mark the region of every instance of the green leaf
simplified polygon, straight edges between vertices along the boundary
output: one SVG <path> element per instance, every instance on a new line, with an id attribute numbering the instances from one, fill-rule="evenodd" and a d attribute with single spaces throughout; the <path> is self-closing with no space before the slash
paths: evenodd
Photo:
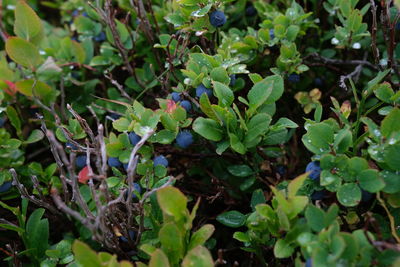
<path id="1" fill-rule="evenodd" d="M 396 171 L 400 171 L 400 143 L 397 143 L 397 144 L 389 146 L 385 151 L 384 158 L 386 163 L 392 170 Z M 399 124 L 399 122 L 396 123 Z"/>
<path id="2" fill-rule="evenodd" d="M 33 130 L 31 134 L 29 136 L 26 141 L 24 141 L 25 144 L 29 144 L 37 142 L 43 139 L 44 137 L 44 133 L 40 130 L 36 129 L 34 130 Z"/>
<path id="3" fill-rule="evenodd" d="M 73 246 L 72 245 L 72 250 L 74 254 L 75 261 L 80 264 L 80 265 L 85 267 L 87 266 L 100 267 L 102 266 L 98 258 L 96 253 L 87 245 L 79 240 L 75 240 Z"/>
<path id="4" fill-rule="evenodd" d="M 330 144 L 332 144 L 334 139 L 334 132 L 332 128 L 329 124 L 321 122 L 321 123 L 312 124 L 308 127 L 307 132 L 303 137 L 302 140 L 305 146 L 312 152 L 316 154 L 323 154 L 330 151 Z"/>
<path id="5" fill-rule="evenodd" d="M 177 222 L 187 214 L 186 206 L 187 208 L 187 199 L 183 193 L 174 187 L 169 186 L 159 189 L 157 192 L 157 199 L 160 206 L 163 212 L 169 216 L 173 216 Z"/>
<path id="6" fill-rule="evenodd" d="M 400 122 L 399 124 L 400 118 L 400 109 L 398 108 L 394 108 L 384 119 L 381 124 L 381 131 L 384 136 L 388 138 L 390 138 L 391 134 L 395 132 L 399 132 L 400 130 Z"/>
<path id="7" fill-rule="evenodd" d="M 302 186 L 305 180 L 308 176 L 308 174 L 302 174 L 291 181 L 288 186 L 288 197 L 291 198 L 295 197 L 297 194 L 297 193 Z"/>
<path id="8" fill-rule="evenodd" d="M 230 79 L 224 67 L 218 67 L 216 68 L 215 68 L 211 71 L 210 76 L 213 81 L 219 82 L 225 84 L 229 84 L 230 80 Z"/>
<path id="9" fill-rule="evenodd" d="M 250 205 L 252 207 L 253 211 L 257 205 L 262 204 L 266 202 L 266 197 L 265 199 L 264 192 L 260 189 L 256 189 L 258 190 L 254 190 L 252 194 Z"/>
<path id="10" fill-rule="evenodd" d="M 41 219 L 45 211 L 44 209 L 40 208 L 34 211 L 30 216 L 27 222 L 26 227 L 26 234 L 28 243 L 27 248 L 36 248 L 36 253 L 34 254 L 37 258 L 41 258 L 45 253 L 48 247 L 49 228 L 49 224 L 47 219 Z"/>
<path id="11" fill-rule="evenodd" d="M 278 75 L 274 75 L 268 77 L 257 83 L 252 87 L 247 96 L 249 103 L 251 109 L 255 111 L 259 107 L 264 104 L 270 104 L 278 100 L 282 96 L 284 88 L 282 76 Z"/>
<path id="12" fill-rule="evenodd" d="M 398 178 L 398 174 L 397 174 L 393 172 L 386 171 L 382 171 L 381 173 L 381 177 L 382 177 L 386 185 L 383 189 L 383 192 L 393 194 L 399 192 L 400 192 L 400 179 Z"/>
<path id="13" fill-rule="evenodd" d="M 29 68 L 33 70 L 38 66 L 39 66 L 42 60 L 37 47 L 31 43 L 21 38 L 17 37 L 9 37 L 6 42 L 6 50 L 11 59 L 17 63 L 25 67 Z"/>
<path id="14" fill-rule="evenodd" d="M 198 230 L 194 233 L 192 234 L 188 248 L 188 250 L 192 249 L 200 245 L 203 245 L 212 235 L 215 229 L 215 227 L 214 226 L 210 224 L 207 224 L 203 226 Z"/>
<path id="15" fill-rule="evenodd" d="M 183 237 L 181 232 L 179 228 L 178 228 L 176 224 L 171 222 L 166 224 L 160 229 L 159 234 L 159 239 L 162 246 L 163 251 L 168 255 L 170 260 L 171 260 L 171 263 L 178 262 L 181 257 L 183 257 L 184 249 Z"/>
<path id="16" fill-rule="evenodd" d="M 22 132 L 21 131 L 21 122 L 18 115 L 17 111 L 11 106 L 9 105 L 6 110 L 7 116 L 11 123 L 18 133 Z"/>
<path id="17" fill-rule="evenodd" d="M 239 139 L 235 134 L 229 134 L 230 141 L 230 145 L 232 149 L 238 153 L 242 154 L 242 155 L 246 153 L 246 149 L 242 142 Z"/>
<path id="18" fill-rule="evenodd" d="M 194 121 L 193 126 L 193 130 L 200 135 L 205 138 L 212 141 L 220 141 L 222 138 L 223 134 L 223 130 L 219 124 L 215 121 L 214 120 L 200 117 Z"/>
<path id="19" fill-rule="evenodd" d="M 354 183 L 349 183 L 342 185 L 337 192 L 337 197 L 340 203 L 345 206 L 350 207 L 358 205 L 361 199 L 361 191 L 358 185 Z"/>
<path id="20" fill-rule="evenodd" d="M 239 177 L 246 177 L 251 175 L 252 173 L 253 175 L 253 170 L 247 165 L 232 165 L 227 168 L 227 170 L 233 175 Z"/>
<path id="21" fill-rule="evenodd" d="M 384 181 L 380 178 L 379 173 L 377 170 L 371 169 L 366 169 L 368 170 L 364 170 L 359 173 L 357 178 L 362 189 L 372 193 L 378 192 L 383 189 L 385 185 Z"/>
<path id="22" fill-rule="evenodd" d="M 390 84 L 386 82 L 376 86 L 376 88 L 374 88 L 374 92 L 377 98 L 384 102 L 388 103 L 392 103 L 391 98 L 394 94 L 394 92 Z"/>
<path id="23" fill-rule="evenodd" d="M 17 90 L 21 93 L 27 96 L 31 97 L 35 96 L 42 100 L 47 104 L 54 101 L 56 97 L 59 93 L 47 84 L 37 80 L 36 81 L 32 79 L 29 79 L 27 80 L 18 81 L 15 85 Z"/>
<path id="24" fill-rule="evenodd" d="M 305 216 L 307 220 L 307 223 L 313 231 L 318 232 L 320 232 L 326 226 L 325 223 L 325 214 L 322 210 L 318 208 L 313 205 L 309 205 L 306 209 L 305 212 Z"/>
<path id="25" fill-rule="evenodd" d="M 214 91 L 218 100 L 218 105 L 222 106 L 223 107 L 230 107 L 234 100 L 234 95 L 232 91 L 229 87 L 222 83 L 214 81 L 213 84 Z"/>
<path id="26" fill-rule="evenodd" d="M 290 257 L 293 253 L 294 252 L 294 248 L 283 239 L 278 239 L 274 247 L 274 253 L 275 257 L 280 258 L 285 258 Z"/>
<path id="27" fill-rule="evenodd" d="M 160 249 L 157 249 L 151 256 L 150 262 L 149 263 L 149 267 L 169 267 L 170 265 L 167 257 L 164 252 Z"/>
<path id="28" fill-rule="evenodd" d="M 244 225 L 246 221 L 246 216 L 241 213 L 238 211 L 233 210 L 221 214 L 216 217 L 217 221 L 224 225 L 229 227 L 236 228 L 240 227 Z"/>
<path id="29" fill-rule="evenodd" d="M 193 249 L 189 251 L 183 260 L 182 265 L 182 267 L 213 267 L 214 263 L 211 254 L 205 247 L 201 246 L 198 246 Z"/>
<path id="30" fill-rule="evenodd" d="M 18 1 L 15 8 L 15 13 L 14 32 L 17 36 L 22 38 L 28 41 L 31 41 L 33 37 L 39 34 L 42 30 L 42 25 L 40 19 L 37 15 L 28 4 L 24 1 Z"/>

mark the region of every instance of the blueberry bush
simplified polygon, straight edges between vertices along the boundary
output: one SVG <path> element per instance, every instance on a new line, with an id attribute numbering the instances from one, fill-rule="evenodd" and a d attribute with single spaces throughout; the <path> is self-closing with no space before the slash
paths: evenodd
<path id="1" fill-rule="evenodd" d="M 1 266 L 81 267 L 114 266 L 162 267 L 261 266 L 400 266 L 400 1 L 396 0 L 113 0 L 41 0 L 1 0 L 0 5 L 0 252 Z"/>

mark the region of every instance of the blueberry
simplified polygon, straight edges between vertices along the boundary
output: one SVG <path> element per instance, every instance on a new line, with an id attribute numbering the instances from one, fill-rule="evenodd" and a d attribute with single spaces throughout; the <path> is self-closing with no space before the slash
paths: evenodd
<path id="1" fill-rule="evenodd" d="M 71 72 L 71 77 L 77 80 L 81 78 L 81 76 L 79 72 Z"/>
<path id="2" fill-rule="evenodd" d="M 226 22 L 226 17 L 224 13 L 224 12 L 218 10 L 214 10 L 210 15 L 210 22 L 212 26 L 217 27 L 222 27 Z"/>
<path id="3" fill-rule="evenodd" d="M 320 167 L 320 163 L 317 161 L 312 161 L 314 162 L 310 162 L 306 167 L 306 172 L 310 172 L 309 177 L 310 179 L 314 180 L 318 180 L 320 178 L 320 174 L 322 169 Z"/>
<path id="4" fill-rule="evenodd" d="M 89 17 L 87 12 L 84 12 L 83 11 L 82 16 L 87 17 Z"/>
<path id="5" fill-rule="evenodd" d="M 72 17 L 75 17 L 79 15 L 79 11 L 77 10 L 75 10 L 71 13 Z"/>
<path id="6" fill-rule="evenodd" d="M 93 36 L 93 40 L 96 42 L 102 42 L 106 40 L 106 34 L 104 32 L 99 32 L 101 33 L 96 36 L 94 38 Z"/>
<path id="7" fill-rule="evenodd" d="M 12 182 L 8 181 L 9 182 L 4 182 L 0 187 L 0 193 L 4 193 L 10 190 L 12 186 Z"/>
<path id="8" fill-rule="evenodd" d="M 79 43 L 80 42 L 77 36 L 74 36 L 70 39 L 73 41 L 75 41 Z"/>
<path id="9" fill-rule="evenodd" d="M 312 260 L 313 259 L 309 258 L 306 260 L 305 267 L 312 267 L 313 266 L 312 261 Z"/>
<path id="10" fill-rule="evenodd" d="M 212 90 L 208 88 L 207 88 L 202 84 L 200 85 L 196 88 L 196 96 L 200 98 L 202 94 L 206 93 L 209 98 L 212 96 Z"/>
<path id="11" fill-rule="evenodd" d="M 314 79 L 314 84 L 317 86 L 322 86 L 324 82 L 323 83 L 323 79 L 322 79 L 318 77 Z"/>
<path id="12" fill-rule="evenodd" d="M 174 102 L 178 102 L 181 101 L 181 94 L 177 92 L 173 92 L 171 95 L 171 97 Z"/>
<path id="13" fill-rule="evenodd" d="M 76 157 L 76 159 L 75 163 L 78 168 L 82 168 L 86 166 L 87 155 L 86 157 L 86 155 L 84 155 Z"/>
<path id="14" fill-rule="evenodd" d="M 293 73 L 288 76 L 288 81 L 292 83 L 298 83 L 300 80 L 300 76 L 297 74 Z"/>
<path id="15" fill-rule="evenodd" d="M 73 150 L 77 150 L 78 148 L 75 144 L 68 142 L 66 144 L 66 148 L 72 149 Z"/>
<path id="16" fill-rule="evenodd" d="M 0 128 L 4 127 L 6 120 L 5 118 L 0 118 Z"/>
<path id="17" fill-rule="evenodd" d="M 230 81 L 229 86 L 234 86 L 236 82 L 236 74 L 232 74 L 231 76 L 230 74 Z"/>
<path id="18" fill-rule="evenodd" d="M 369 192 L 362 189 L 361 188 L 362 194 L 361 202 L 367 202 L 371 200 L 373 196 L 373 194 Z"/>
<path id="19" fill-rule="evenodd" d="M 248 17 L 255 16 L 257 13 L 257 11 L 253 5 L 251 5 L 247 7 L 245 11 L 246 16 L 250 16 Z"/>
<path id="20" fill-rule="evenodd" d="M 109 113 L 108 116 L 115 120 L 119 119 L 119 118 L 122 116 L 116 113 Z"/>
<path id="21" fill-rule="evenodd" d="M 188 131 L 182 131 L 177 135 L 176 140 L 176 142 L 178 146 L 182 148 L 186 148 L 190 146 L 193 142 L 193 135 Z"/>
<path id="22" fill-rule="evenodd" d="M 140 194 L 141 192 L 141 188 L 139 184 L 137 183 L 133 183 L 132 199 L 137 199 L 137 195 L 135 194 Z M 126 190 L 124 194 L 125 199 L 126 199 L 128 194 L 128 190 Z"/>
<path id="23" fill-rule="evenodd" d="M 153 162 L 154 166 L 163 165 L 164 167 L 168 167 L 168 163 L 169 164 L 167 159 L 163 156 L 162 155 L 155 157 L 153 160 Z"/>
<path id="24" fill-rule="evenodd" d="M 128 230 L 128 234 L 129 234 L 131 240 L 134 241 L 135 236 L 135 232 L 132 230 Z M 120 236 L 119 239 L 122 243 L 123 242 L 127 243 L 128 241 L 128 239 L 126 237 L 122 236 Z"/>
<path id="25" fill-rule="evenodd" d="M 311 195 L 311 199 L 314 201 L 319 200 L 323 200 L 321 199 L 325 198 L 326 192 L 325 190 L 320 190 L 322 191 L 314 191 Z"/>
<path id="26" fill-rule="evenodd" d="M 284 176 L 286 172 L 286 167 L 282 165 L 278 165 L 276 168 L 277 173 L 281 176 Z"/>
<path id="27" fill-rule="evenodd" d="M 396 30 L 400 30 L 400 23 L 399 21 L 396 25 Z"/>
<path id="28" fill-rule="evenodd" d="M 270 38 L 271 40 L 275 38 L 274 29 L 270 29 L 269 32 Z"/>
<path id="29" fill-rule="evenodd" d="M 186 100 L 184 100 L 180 102 L 180 106 L 182 107 L 188 112 L 190 111 L 192 107 L 190 102 Z"/>
<path id="30" fill-rule="evenodd" d="M 123 167 L 125 170 L 126 171 L 127 171 L 129 163 L 125 163 L 124 162 Z"/>
<path id="31" fill-rule="evenodd" d="M 120 158 L 114 157 L 109 157 L 107 161 L 109 166 L 112 167 L 118 168 L 122 166 L 122 164 L 119 159 Z"/>
<path id="32" fill-rule="evenodd" d="M 130 132 L 128 135 L 130 142 L 134 147 L 141 139 L 141 137 L 135 133 L 134 132 Z"/>

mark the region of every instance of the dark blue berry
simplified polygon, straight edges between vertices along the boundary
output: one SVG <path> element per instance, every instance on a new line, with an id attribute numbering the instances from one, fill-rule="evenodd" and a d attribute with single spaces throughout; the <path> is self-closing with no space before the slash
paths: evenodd
<path id="1" fill-rule="evenodd" d="M 323 200 L 321 199 L 325 198 L 326 194 L 326 191 L 324 190 L 320 190 L 322 191 L 316 191 L 311 194 L 311 199 L 314 201 L 319 200 Z"/>
<path id="2" fill-rule="evenodd" d="M 10 190 L 12 186 L 12 182 L 8 181 L 6 182 L 4 182 L 0 187 L 0 193 L 4 193 Z"/>
<path id="3" fill-rule="evenodd" d="M 124 162 L 123 167 L 125 170 L 126 172 L 128 168 L 128 164 L 130 163 L 125 163 Z"/>
<path id="4" fill-rule="evenodd" d="M 72 149 L 73 150 L 77 150 L 78 148 L 75 144 L 68 142 L 66 144 L 66 148 Z"/>
<path id="5" fill-rule="evenodd" d="M 174 102 L 178 102 L 181 101 L 181 94 L 177 92 L 173 92 L 172 94 L 171 92 L 171 97 Z"/>
<path id="6" fill-rule="evenodd" d="M 318 77 L 314 79 L 314 84 L 317 86 L 322 86 L 324 82 L 323 83 L 323 79 L 322 79 Z"/>
<path id="7" fill-rule="evenodd" d="M 168 163 L 169 164 L 167 159 L 163 156 L 162 155 L 155 157 L 153 160 L 153 161 L 154 166 L 163 165 L 161 166 L 168 167 Z"/>
<path id="8" fill-rule="evenodd" d="M 313 259 L 309 258 L 306 260 L 305 267 L 312 267 L 313 266 L 312 261 L 312 260 Z"/>
<path id="9" fill-rule="evenodd" d="M 269 32 L 270 38 L 271 40 L 275 38 L 274 29 L 270 29 Z"/>
<path id="10" fill-rule="evenodd" d="M 104 32 L 100 32 L 97 36 L 93 37 L 93 40 L 96 42 L 102 42 L 106 40 L 106 34 Z"/>
<path id="11" fill-rule="evenodd" d="M 87 12 L 84 12 L 83 11 L 82 16 L 87 17 L 89 17 Z"/>
<path id="12" fill-rule="evenodd" d="M 190 146 L 193 142 L 193 135 L 188 131 L 182 131 L 177 135 L 176 140 L 176 142 L 178 146 L 182 148 L 186 148 Z"/>
<path id="13" fill-rule="evenodd" d="M 139 197 L 136 195 L 141 193 L 141 186 L 137 183 L 133 183 L 132 199 L 136 199 Z M 124 194 L 125 199 L 127 198 L 128 194 L 128 190 L 126 190 Z"/>
<path id="14" fill-rule="evenodd" d="M 5 118 L 0 118 L 0 128 L 4 127 L 6 120 Z"/>
<path id="15" fill-rule="evenodd" d="M 306 172 L 310 172 L 309 177 L 310 179 L 314 180 L 318 180 L 320 178 L 320 174 L 322 170 L 320 167 L 320 163 L 317 161 L 312 161 L 314 162 L 310 162 L 306 167 Z"/>
<path id="16" fill-rule="evenodd" d="M 373 196 L 373 194 L 369 192 L 362 189 L 361 188 L 362 194 L 361 202 L 367 202 L 371 200 Z"/>
<path id="17" fill-rule="evenodd" d="M 282 165 L 278 165 L 276 168 L 277 173 L 281 176 L 284 176 L 286 172 L 286 167 Z"/>
<path id="18" fill-rule="evenodd" d="M 120 118 L 122 116 L 116 113 L 109 113 L 109 115 L 108 116 L 115 120 L 116 120 Z"/>
<path id="19" fill-rule="evenodd" d="M 183 107 L 188 113 L 192 108 L 192 106 L 190 102 L 186 100 L 184 100 L 180 102 L 180 106 Z"/>
<path id="20" fill-rule="evenodd" d="M 251 5 L 247 7 L 245 11 L 246 16 L 250 16 L 248 17 L 255 16 L 257 13 L 257 11 L 253 5 Z"/>
<path id="21" fill-rule="evenodd" d="M 288 76 L 288 81 L 292 83 L 298 83 L 300 80 L 300 76 L 297 74 L 293 73 Z"/>
<path id="22" fill-rule="evenodd" d="M 130 236 L 131 241 L 134 241 L 135 236 L 135 232 L 132 230 L 128 230 L 129 238 Z M 128 239 L 126 237 L 122 236 L 120 236 L 119 239 L 122 243 L 123 242 L 127 243 L 128 241 Z"/>
<path id="23" fill-rule="evenodd" d="M 206 93 L 208 97 L 211 97 L 212 95 L 212 90 L 208 88 L 207 88 L 202 84 L 200 85 L 196 88 L 196 96 L 200 98 L 202 94 Z"/>
<path id="24" fill-rule="evenodd" d="M 210 22 L 212 26 L 217 27 L 222 27 L 226 22 L 226 17 L 224 13 L 224 12 L 217 10 L 215 11 L 213 11 L 210 15 Z"/>
<path id="25" fill-rule="evenodd" d="M 229 86 L 234 86 L 236 82 L 236 74 L 232 74 L 231 76 L 230 74 L 230 81 Z"/>
<path id="26" fill-rule="evenodd" d="M 111 157 L 107 159 L 109 160 L 107 161 L 109 166 L 112 167 L 118 168 L 122 166 L 122 164 L 119 159 L 120 158 L 115 157 Z"/>
<path id="27" fill-rule="evenodd" d="M 79 43 L 80 42 L 77 36 L 73 36 L 71 39 L 71 40 Z"/>
<path id="28" fill-rule="evenodd" d="M 400 23 L 399 21 L 396 25 L 396 30 L 400 30 Z"/>
<path id="29" fill-rule="evenodd" d="M 141 137 L 135 133 L 134 132 L 130 132 L 128 135 L 130 142 L 134 147 L 141 139 Z"/>
<path id="30" fill-rule="evenodd" d="M 71 13 L 72 17 L 75 17 L 79 15 L 79 11 L 77 10 L 75 10 Z"/>
<path id="31" fill-rule="evenodd" d="M 75 163 L 78 168 L 82 168 L 86 166 L 87 155 L 86 157 L 86 155 L 84 155 L 76 157 L 76 159 Z"/>

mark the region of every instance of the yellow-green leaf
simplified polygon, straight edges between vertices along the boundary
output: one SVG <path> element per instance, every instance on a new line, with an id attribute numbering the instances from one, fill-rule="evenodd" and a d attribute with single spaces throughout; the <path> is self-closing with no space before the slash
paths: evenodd
<path id="1" fill-rule="evenodd" d="M 29 41 L 34 37 L 39 34 L 42 30 L 42 25 L 40 19 L 37 15 L 28 4 L 24 1 L 18 1 L 15 10 L 15 16 L 14 31 L 17 36 Z"/>
<path id="2" fill-rule="evenodd" d="M 7 53 L 11 59 L 22 66 L 27 67 L 31 69 L 35 69 L 41 62 L 41 57 L 39 51 L 37 47 L 31 43 L 21 38 L 17 37 L 9 37 L 6 42 L 6 49 Z"/>

